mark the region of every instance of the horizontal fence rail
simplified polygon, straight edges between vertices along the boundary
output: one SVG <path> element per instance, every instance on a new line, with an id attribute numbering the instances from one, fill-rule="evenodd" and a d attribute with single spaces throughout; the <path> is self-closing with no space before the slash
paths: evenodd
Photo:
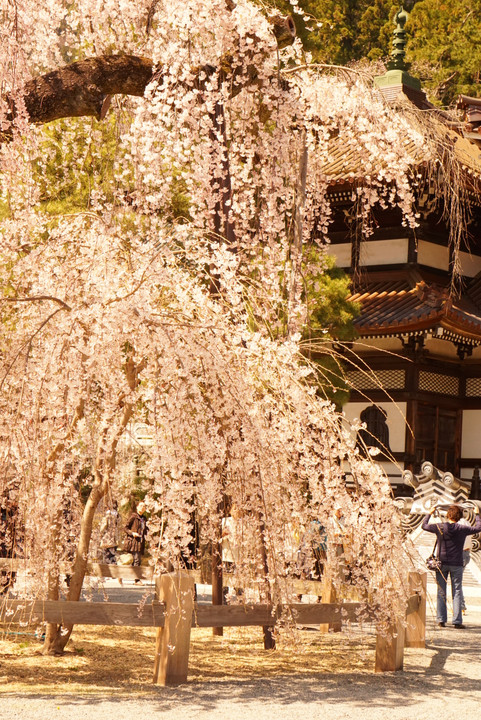
<path id="1" fill-rule="evenodd" d="M 155 569 L 151 566 L 112 565 L 93 562 L 89 562 L 87 565 L 86 575 L 95 577 L 133 580 L 138 579 L 154 581 Z M 22 571 L 26 566 L 26 561 L 22 558 L 0 558 L 0 570 L 12 572 Z M 67 565 L 63 563 L 60 567 L 60 573 L 68 573 L 72 569 Z"/>
<path id="2" fill-rule="evenodd" d="M 0 621 L 4 623 L 28 623 L 33 625 L 45 622 L 66 625 L 94 625 L 144 627 L 160 627 L 164 626 L 165 606 L 157 602 L 144 605 L 141 612 L 136 604 L 128 603 L 70 601 L 52 601 L 38 600 L 34 601 L 6 600 L 0 610 Z"/>
<path id="3" fill-rule="evenodd" d="M 34 601 L 16 600 L 6 600 L 0 610 L 0 621 L 13 623 L 26 622 L 33 624 L 45 622 L 69 625 L 119 625 L 137 627 L 164 627 L 165 604 L 157 602 L 145 604 L 140 611 L 136 604 L 126 603 L 80 601 L 58 601 L 38 600 Z M 374 619 L 374 613 L 364 603 L 310 604 L 296 604 L 273 607 L 265 604 L 225 605 L 219 606 L 194 603 L 192 615 L 192 626 L 201 628 L 222 626 L 227 627 L 260 626 L 271 625 L 285 618 L 299 625 L 314 625 L 344 620 L 358 622 L 361 612 L 364 619 Z M 413 608 L 420 603 L 419 596 L 414 596 L 410 599 Z"/>
<path id="4" fill-rule="evenodd" d="M 101 578 L 126 579 L 124 580 L 137 579 L 152 581 L 161 573 L 154 566 L 146 565 L 139 566 L 108 564 L 88 561 L 86 575 Z M 318 580 L 288 579 L 294 593 L 300 594 L 321 596 L 323 584 Z M 26 567 L 26 560 L 22 558 L 0 558 L 0 568 L 12 572 L 18 572 Z M 223 573 L 223 583 L 225 587 L 243 588 L 243 584 L 232 573 Z M 194 579 L 195 584 L 200 584 L 202 580 L 200 570 L 185 570 Z M 68 565 L 62 564 L 59 570 L 63 573 L 68 573 L 70 569 Z"/>
<path id="5" fill-rule="evenodd" d="M 0 622 L 4 624 L 26 624 L 37 625 L 45 622 L 66 625 L 93 625 L 147 627 L 157 628 L 153 682 L 164 685 L 173 685 L 186 682 L 187 678 L 191 628 L 260 626 L 265 627 L 289 620 L 298 625 L 319 625 L 320 629 L 327 627 L 340 628 L 343 621 L 357 622 L 361 617 L 377 623 L 377 612 L 367 602 L 343 602 L 297 603 L 273 607 L 265 604 L 204 605 L 194 602 L 195 573 L 179 571 L 156 576 L 156 601 L 140 606 L 130 603 L 75 601 L 22 600 L 6 598 L 0 603 Z M 376 645 L 375 672 L 400 670 L 403 666 L 404 647 L 424 647 L 426 615 L 426 573 L 412 572 L 409 577 L 411 593 L 406 605 L 405 618 L 396 618 L 387 632 L 377 632 Z M 92 574 L 103 573 L 114 566 L 91 563 L 88 568 Z M 131 571 L 135 568 L 124 567 L 119 569 Z M 332 598 L 330 591 L 326 596 Z"/>

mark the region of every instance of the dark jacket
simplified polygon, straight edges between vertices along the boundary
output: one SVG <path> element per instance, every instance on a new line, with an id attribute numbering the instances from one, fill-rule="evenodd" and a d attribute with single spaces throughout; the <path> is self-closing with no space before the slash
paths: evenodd
<path id="1" fill-rule="evenodd" d="M 432 515 L 428 514 L 423 518 L 422 529 L 436 534 L 440 545 L 440 558 L 442 563 L 446 565 L 459 566 L 463 566 L 463 548 L 465 539 L 467 535 L 472 535 L 481 532 L 481 517 L 477 514 L 474 526 L 469 526 L 446 522 L 442 523 L 428 523 Z M 438 546 L 435 554 L 438 555 Z"/>
<path id="2" fill-rule="evenodd" d="M 17 534 L 17 518 L 18 510 L 16 505 L 6 500 L 0 510 L 0 558 L 9 558 L 14 557 L 17 546 L 18 539 Z"/>
<path id="3" fill-rule="evenodd" d="M 134 512 L 130 517 L 125 527 L 125 530 L 127 537 L 124 548 L 126 552 L 139 552 L 143 554 L 145 549 L 145 538 L 147 531 L 146 521 L 144 517 L 136 512 Z M 139 537 L 134 536 L 133 533 L 138 533 Z"/>

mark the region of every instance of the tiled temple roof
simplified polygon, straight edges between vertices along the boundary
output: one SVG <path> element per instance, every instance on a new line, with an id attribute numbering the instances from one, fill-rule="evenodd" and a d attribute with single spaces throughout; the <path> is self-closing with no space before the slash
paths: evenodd
<path id="1" fill-rule="evenodd" d="M 356 146 L 348 145 L 341 134 L 331 140 L 329 149 L 328 158 L 322 169 L 322 174 L 327 178 L 329 185 L 333 185 L 356 182 L 361 183 L 366 174 L 366 166 L 372 162 L 372 158 L 362 146 Z M 441 146 L 450 147 L 454 150 L 454 156 L 467 175 L 481 181 L 481 148 L 455 129 L 448 127 L 433 115 L 431 119 L 431 130 L 436 126 L 437 141 Z M 409 138 L 405 139 L 404 150 L 407 156 L 412 158 L 413 167 L 420 167 L 436 161 L 427 154 L 426 150 L 430 141 L 427 133 L 426 138 L 426 146 L 422 147 Z M 385 171 L 389 169 L 387 164 L 380 158 L 370 172 L 372 175 L 381 170 Z"/>
<path id="2" fill-rule="evenodd" d="M 361 336 L 374 337 L 422 333 L 432 330 L 434 334 L 458 342 L 481 346 L 481 275 L 471 280 L 458 297 L 450 292 L 449 277 L 445 282 L 424 278 L 419 271 L 411 271 L 405 276 L 388 274 L 381 278 L 371 275 L 362 279 L 362 290 L 353 294 L 349 299 L 361 303 L 361 313 L 354 323 Z M 481 143 L 472 142 L 468 135 L 469 127 L 461 122 L 454 122 L 447 115 L 424 100 L 417 102 L 407 95 L 403 86 L 401 95 L 397 87 L 392 113 L 401 112 L 408 123 L 412 124 L 413 131 L 425 139 L 425 143 L 416 142 L 415 135 L 407 132 L 403 142 L 403 150 L 416 172 L 429 167 L 436 169 L 446 150 L 457 162 L 458 175 L 454 175 L 456 182 L 464 183 L 479 205 L 481 196 Z M 322 170 L 334 198 L 337 192 L 341 202 L 349 201 L 351 194 L 351 184 L 362 184 L 366 177 L 382 173 L 385 177 L 389 177 L 388 153 L 380 152 L 375 161 L 362 144 L 350 144 L 341 133 L 330 140 L 328 156 Z M 481 137 L 481 99 L 471 103 L 472 98 L 464 98 L 465 104 L 472 112 L 471 121 L 479 116 L 479 128 Z M 388 92 L 395 92 L 392 88 L 382 87 L 383 94 L 389 102 Z M 440 187 L 430 184 L 429 192 L 440 192 Z M 441 176 L 441 185 L 447 176 Z"/>
<path id="3" fill-rule="evenodd" d="M 481 141 L 481 99 L 463 95 L 459 95 L 457 103 L 457 108 L 463 111 L 464 115 L 464 119 L 467 125 L 466 127 L 468 136 L 474 140 Z"/>
<path id="4" fill-rule="evenodd" d="M 361 314 L 355 321 L 355 326 L 361 336 L 382 336 L 414 333 L 441 327 L 447 334 L 481 345 L 481 308 L 469 294 L 469 290 L 457 299 L 451 295 L 448 288 L 411 277 L 396 281 L 388 280 L 368 282 L 364 290 L 351 295 L 350 300 L 361 303 Z M 481 279 L 472 284 L 476 288 L 475 299 L 481 296 Z"/>
<path id="5" fill-rule="evenodd" d="M 327 178 L 330 185 L 334 185 L 340 183 L 361 182 L 366 175 L 366 166 L 368 162 L 371 166 L 372 159 L 368 151 L 360 146 L 348 146 L 341 135 L 330 141 L 328 159 L 322 168 L 322 174 Z M 406 140 L 405 148 L 406 154 L 415 157 L 417 152 L 418 156 L 417 160 L 421 163 L 426 159 L 421 157 L 416 145 L 412 140 Z M 376 174 L 376 170 L 388 170 L 388 163 L 383 163 L 381 158 L 377 167 L 372 168 L 371 174 Z M 481 172 L 481 161 L 480 163 L 480 174 Z"/>

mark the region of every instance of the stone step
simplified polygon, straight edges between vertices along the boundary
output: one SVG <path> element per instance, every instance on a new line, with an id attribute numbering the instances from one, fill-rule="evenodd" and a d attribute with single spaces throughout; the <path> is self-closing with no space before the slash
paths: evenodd
<path id="1" fill-rule="evenodd" d="M 471 558 L 470 562 L 466 567 L 463 576 L 463 586 L 466 587 L 481 588 L 481 558 L 479 557 L 479 553 L 471 553 Z M 414 545 L 421 556 L 425 559 L 433 552 L 434 544 L 434 539 L 426 537 L 428 535 L 423 533 L 417 537 L 413 538 Z"/>

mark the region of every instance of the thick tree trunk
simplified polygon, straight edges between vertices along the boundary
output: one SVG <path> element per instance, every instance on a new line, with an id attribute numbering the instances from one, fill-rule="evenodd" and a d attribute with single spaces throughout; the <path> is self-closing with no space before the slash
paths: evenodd
<path id="1" fill-rule="evenodd" d="M 115 434 L 107 457 L 103 457 L 100 452 L 96 464 L 97 468 L 96 472 L 97 482 L 94 486 L 86 502 L 82 518 L 79 539 L 71 576 L 67 601 L 79 601 L 86 572 L 94 515 L 101 500 L 108 491 L 112 474 L 115 468 L 117 444 L 127 425 L 132 416 L 133 408 L 130 403 L 124 404 L 124 396 L 119 397 L 119 407 L 123 407 L 122 418 Z M 67 626 L 48 624 L 42 654 L 53 655 L 62 654 L 70 638 L 74 625 Z M 135 364 L 131 358 L 126 363 L 124 369 L 129 386 L 133 391 L 139 382 L 138 375 L 144 363 Z M 99 445 L 103 447 L 103 438 Z"/>
<path id="2" fill-rule="evenodd" d="M 259 513 L 258 521 L 259 521 L 260 548 L 261 560 L 264 572 L 263 602 L 269 605 L 272 605 L 272 597 L 268 579 L 269 575 L 269 568 L 267 554 L 265 532 L 265 524 L 264 519 L 261 513 Z M 272 649 L 276 649 L 276 643 L 274 635 L 274 625 L 270 626 L 263 626 L 264 649 L 268 650 Z"/>
<path id="3" fill-rule="evenodd" d="M 55 601 L 59 600 L 59 573 L 50 571 L 48 579 L 47 599 Z M 52 623 L 48 623 L 45 632 L 45 637 L 42 652 L 45 654 L 55 654 L 53 653 L 46 652 L 46 648 L 53 646 L 56 637 L 60 630 L 60 626 Z"/>
<path id="4" fill-rule="evenodd" d="M 211 578 L 212 588 L 212 605 L 222 605 L 224 601 L 223 592 L 223 576 L 222 553 L 222 545 L 221 532 L 219 532 L 219 539 L 212 542 L 212 574 Z M 223 627 L 213 627 L 213 636 L 223 636 Z"/>
<path id="5" fill-rule="evenodd" d="M 153 78 L 153 65 L 150 59 L 128 55 L 119 55 L 85 59 L 33 79 L 26 84 L 21 93 L 30 120 L 35 123 L 44 123 L 64 117 L 92 116 L 100 118 L 102 107 L 106 97 L 117 93 L 143 97 L 147 85 Z M 9 96 L 10 120 L 18 113 L 14 97 Z"/>
<path id="6" fill-rule="evenodd" d="M 67 601 L 78 601 L 80 597 L 86 570 L 94 516 L 99 503 L 106 493 L 108 488 L 108 483 L 102 482 L 101 484 L 93 488 L 86 503 L 82 517 L 80 535 L 70 581 Z M 53 624 L 47 624 L 46 634 L 42 652 L 47 655 L 55 655 L 62 654 L 70 638 L 73 626 L 65 626 Z M 57 576 L 56 593 L 54 597 L 55 589 L 52 584 L 52 594 L 49 589 L 48 599 L 58 599 L 58 578 Z"/>
<path id="7" fill-rule="evenodd" d="M 0 127 L 0 141 L 8 141 L 12 136 L 12 124 L 24 102 L 31 123 L 46 123 L 60 118 L 69 117 L 92 116 L 102 120 L 112 95 L 117 94 L 143 96 L 147 86 L 154 78 L 161 82 L 162 68 L 154 68 L 152 59 L 130 55 L 113 55 L 84 59 L 30 80 L 22 89 L 4 96 L 9 108 L 6 123 Z M 201 89 L 219 69 L 219 81 L 229 78 L 232 96 L 238 94 L 243 88 L 257 80 L 258 74 L 256 65 L 249 63 L 249 57 L 245 57 L 245 65 L 241 72 L 237 71 L 231 54 L 220 59 L 219 68 L 207 65 L 193 69 L 197 78 L 197 86 Z M 292 18 L 277 16 L 270 21 L 279 47 L 291 44 L 296 36 L 295 26 Z M 254 39 L 252 54 L 254 58 L 256 44 Z"/>
<path id="8" fill-rule="evenodd" d="M 229 150 L 226 133 L 226 128 L 224 108 L 221 103 L 216 103 L 215 109 L 211 116 L 212 125 L 211 136 L 212 144 L 215 147 L 218 135 L 222 138 L 222 159 L 220 163 L 220 170 L 219 175 L 212 178 L 212 186 L 218 188 L 217 195 L 218 198 L 215 206 L 214 225 L 214 233 L 217 240 L 220 236 L 225 239 L 230 247 L 234 249 L 235 243 L 235 229 L 231 218 L 230 209 L 232 190 L 232 186 L 229 159 Z"/>

